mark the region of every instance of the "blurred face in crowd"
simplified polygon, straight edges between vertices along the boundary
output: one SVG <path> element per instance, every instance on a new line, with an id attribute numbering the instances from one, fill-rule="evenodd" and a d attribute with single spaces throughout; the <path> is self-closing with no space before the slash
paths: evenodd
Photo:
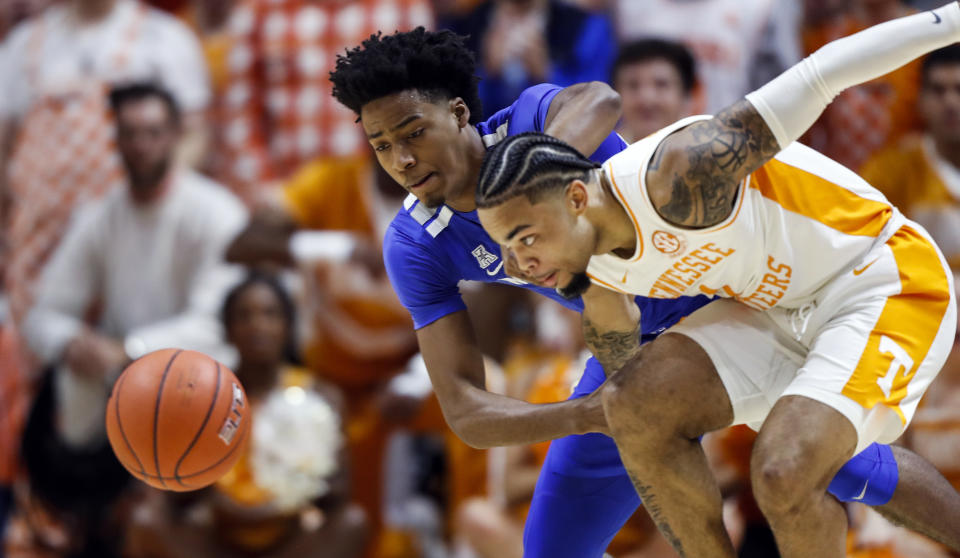
<path id="1" fill-rule="evenodd" d="M 938 142 L 951 143 L 955 144 L 960 143 L 960 64 L 938 64 L 928 69 L 920 95 L 919 104 L 920 112 L 928 131 Z"/>
<path id="2" fill-rule="evenodd" d="M 426 206 L 433 207 L 467 197 L 472 202 L 475 187 L 469 160 L 464 154 L 468 152 L 470 138 L 469 129 L 470 112 L 462 99 L 433 101 L 414 91 L 403 91 L 369 102 L 360 109 L 362 126 L 382 168 L 407 191 L 413 194 Z"/>
<path id="3" fill-rule="evenodd" d="M 629 141 L 636 141 L 690 114 L 690 97 L 684 90 L 680 74 L 672 64 L 664 59 L 655 58 L 626 64 L 617 69 L 614 79 L 614 87 L 621 96 L 623 117 L 622 124 L 623 132 L 630 136 Z"/>
<path id="4" fill-rule="evenodd" d="M 165 102 L 155 96 L 126 102 L 117 110 L 117 142 L 120 153 L 130 178 L 130 183 L 136 194 L 147 195 L 159 186 L 171 165 L 179 136 L 179 127 Z"/>
<path id="5" fill-rule="evenodd" d="M 266 366 L 276 365 L 283 361 L 285 348 L 289 333 L 287 320 L 282 302 L 271 287 L 262 283 L 253 283 L 238 294 L 229 312 L 227 327 L 228 340 L 238 349 L 242 363 Z"/>

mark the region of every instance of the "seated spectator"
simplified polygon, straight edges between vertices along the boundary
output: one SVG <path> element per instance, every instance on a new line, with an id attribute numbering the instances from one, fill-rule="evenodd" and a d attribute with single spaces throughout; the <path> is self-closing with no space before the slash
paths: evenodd
<path id="1" fill-rule="evenodd" d="M 55 368 L 57 408 L 61 416 L 60 433 L 70 445 L 85 446 L 105 439 L 103 416 L 108 389 L 118 373 L 130 361 L 150 351 L 173 346 L 199 350 L 230 364 L 232 355 L 222 340 L 222 330 L 216 318 L 217 305 L 238 272 L 221 262 L 225 246 L 247 221 L 243 205 L 222 187 L 174 163 L 174 151 L 180 132 L 180 114 L 172 95 L 154 86 L 141 84 L 116 89 L 110 94 L 118 125 L 118 145 L 127 173 L 127 186 L 76 212 L 63 241 L 44 270 L 36 302 L 26 318 L 23 334 L 28 344 L 45 364 Z"/>
<path id="2" fill-rule="evenodd" d="M 9 254 L 0 254 L 5 263 L 4 281 L 15 323 L 19 325 L 30 307 L 38 274 L 58 243 L 75 207 L 97 198 L 123 183 L 123 173 L 114 142 L 114 127 L 105 96 L 110 87 L 137 81 L 155 81 L 172 93 L 183 113 L 183 131 L 179 136 L 178 157 L 191 166 L 202 160 L 206 141 L 205 110 L 210 97 L 204 60 L 195 36 L 174 18 L 135 0 L 62 0 L 15 28 L 4 43 L 0 73 L 0 233 L 8 236 Z"/>
<path id="3" fill-rule="evenodd" d="M 284 288 L 273 277 L 254 273 L 229 293 L 223 307 L 222 317 L 229 341 L 237 347 L 241 358 L 235 372 L 244 386 L 253 410 L 252 436 L 241 459 L 224 477 L 182 511 L 175 496 L 152 491 L 148 500 L 137 511 L 126 549 L 132 558 L 223 558 L 237 556 L 281 558 L 352 558 L 360 555 L 366 543 L 367 529 L 364 513 L 348 499 L 348 476 L 342 418 L 342 395 L 334 386 L 314 378 L 309 371 L 289 364 L 294 358 L 294 305 Z"/>
<path id="4" fill-rule="evenodd" d="M 527 87 L 544 82 L 565 86 L 594 80 L 603 81 L 607 79 L 616 48 L 613 27 L 605 15 L 588 12 L 558 0 L 496 0 L 479 5 L 470 15 L 449 22 L 448 28 L 462 35 L 469 35 L 468 46 L 476 53 L 480 63 L 478 73 L 481 78 L 479 90 L 484 113 L 488 115 L 511 104 Z"/>
<path id="5" fill-rule="evenodd" d="M 623 114 L 618 131 L 628 143 L 633 143 L 692 113 L 692 94 L 695 84 L 695 61 L 689 50 L 679 43 L 657 39 L 647 39 L 629 43 L 621 48 L 613 67 L 611 82 L 614 88 L 621 96 Z"/>
<path id="6" fill-rule="evenodd" d="M 403 191 L 391 183 L 379 188 L 369 157 L 321 158 L 301 168 L 278 193 L 271 206 L 257 211 L 246 229 L 232 243 L 227 254 L 230 261 L 252 265 L 297 266 L 305 287 L 300 302 L 305 365 L 320 377 L 338 386 L 345 393 L 347 430 L 352 461 L 357 464 L 352 473 L 352 493 L 368 514 L 373 535 L 372 556 L 383 558 L 403 555 L 402 545 L 386 542 L 397 539 L 383 528 L 384 464 L 386 445 L 392 431 L 401 426 L 414 430 L 443 431 L 444 423 L 434 404 L 423 405 L 429 390 L 420 397 L 399 397 L 389 391 L 390 381 L 399 374 L 416 351 L 416 340 L 409 315 L 399 302 L 383 270 L 379 246 L 388 222 L 400 207 Z"/>
<path id="7" fill-rule="evenodd" d="M 919 109 L 924 125 L 923 133 L 906 137 L 895 145 L 878 153 L 863 166 L 861 174 L 909 217 L 924 226 L 932 235 L 953 269 L 956 277 L 960 274 L 960 46 L 954 45 L 930 54 L 922 63 L 922 71 L 919 77 Z"/>

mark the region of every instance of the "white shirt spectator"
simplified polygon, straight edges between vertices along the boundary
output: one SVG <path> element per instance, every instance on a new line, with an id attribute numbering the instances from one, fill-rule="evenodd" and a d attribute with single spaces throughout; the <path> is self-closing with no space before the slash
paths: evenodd
<path id="1" fill-rule="evenodd" d="M 210 85 L 205 60 L 198 39 L 186 26 L 171 16 L 133 0 L 119 0 L 107 16 L 96 22 L 80 23 L 67 3 L 56 5 L 14 29 L 4 44 L 8 62 L 0 66 L 0 117 L 20 117 L 28 111 L 33 100 L 67 90 L 76 82 L 93 77 L 110 84 L 138 81 L 154 81 L 171 91 L 183 111 L 187 113 L 204 109 L 210 101 Z"/>
<path id="2" fill-rule="evenodd" d="M 48 364 L 58 359 L 70 341 L 84 328 L 83 318 L 95 301 L 102 307 L 95 331 L 123 341 L 128 357 L 135 358 L 159 348 L 176 347 L 201 351 L 230 365 L 234 359 L 232 350 L 225 343 L 218 313 L 226 292 L 243 277 L 241 269 L 224 263 L 223 252 L 231 240 L 246 225 L 247 213 L 241 202 L 221 186 L 193 172 L 184 170 L 175 173 L 162 197 L 145 205 L 135 203 L 128 188 L 119 188 L 78 211 L 62 241 L 43 272 L 34 305 L 25 320 L 24 335 L 31 348 Z"/>
<path id="3" fill-rule="evenodd" d="M 800 3 L 795 0 L 616 0 L 618 34 L 622 42 L 651 37 L 680 41 L 692 49 L 698 65 L 698 78 L 705 94 L 705 106 L 696 108 L 708 113 L 714 113 L 734 102 L 800 60 L 801 54 L 799 31 L 801 14 Z"/>

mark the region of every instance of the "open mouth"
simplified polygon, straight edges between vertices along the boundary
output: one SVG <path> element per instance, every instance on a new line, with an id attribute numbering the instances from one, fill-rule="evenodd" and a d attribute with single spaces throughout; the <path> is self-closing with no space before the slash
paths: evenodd
<path id="1" fill-rule="evenodd" d="M 426 184 L 434 175 L 436 173 L 430 172 L 419 181 L 409 186 L 410 190 L 419 188 Z"/>

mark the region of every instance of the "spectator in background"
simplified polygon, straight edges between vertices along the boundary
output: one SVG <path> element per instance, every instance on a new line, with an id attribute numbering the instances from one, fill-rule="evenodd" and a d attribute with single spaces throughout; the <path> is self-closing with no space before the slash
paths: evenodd
<path id="1" fill-rule="evenodd" d="M 616 42 L 611 24 L 605 15 L 588 12 L 557 0 L 495 0 L 482 4 L 466 17 L 449 22 L 448 28 L 462 35 L 469 35 L 468 47 L 475 52 L 480 63 L 478 74 L 481 79 L 479 87 L 482 106 L 486 115 L 508 106 L 528 87 L 545 82 L 562 86 L 591 81 L 606 81 L 616 50 Z"/>
<path id="2" fill-rule="evenodd" d="M 111 556 L 117 541 L 114 509 L 126 478 L 107 445 L 104 423 L 105 404 L 112 382 L 129 360 L 161 347 L 177 346 L 199 350 L 229 362 L 215 310 L 227 288 L 237 279 L 222 262 L 223 248 L 246 221 L 243 206 L 224 189 L 173 163 L 180 132 L 180 114 L 172 95 L 152 85 L 132 85 L 114 90 L 109 97 L 117 118 L 118 146 L 126 169 L 127 184 L 77 212 L 42 275 L 36 302 L 24 321 L 23 336 L 48 369 L 24 436 L 24 451 L 31 487 L 22 516 L 30 520 L 49 512 L 48 525 L 28 524 L 32 529 L 20 529 L 17 545 L 26 547 L 56 540 L 65 553 L 82 549 L 86 556 Z"/>
<path id="3" fill-rule="evenodd" d="M 799 2 L 792 0 L 616 0 L 615 7 L 618 35 L 622 42 L 653 37 L 682 42 L 692 50 L 698 63 L 698 83 L 703 89 L 693 112 L 715 113 L 769 80 L 800 59 L 799 29 L 801 14 Z"/>
<path id="4" fill-rule="evenodd" d="M 231 48 L 228 58 L 228 75 L 224 98 L 223 141 L 227 151 L 223 179 L 248 203 L 258 202 L 267 182 L 286 180 L 302 166 L 319 158 L 341 158 L 367 154 L 366 141 L 355 123 L 355 116 L 332 99 L 328 74 L 333 68 L 337 54 L 379 31 L 408 30 L 420 25 L 431 27 L 433 18 L 429 0 L 246 0 L 234 13 L 231 23 Z"/>
<path id="5" fill-rule="evenodd" d="M 645 39 L 626 44 L 620 49 L 611 74 L 611 83 L 621 97 L 623 114 L 617 130 L 629 144 L 635 142 L 692 113 L 692 94 L 695 84 L 695 62 L 689 50 L 680 43 L 656 39 Z"/>
<path id="6" fill-rule="evenodd" d="M 171 94 L 152 85 L 141 84 L 114 89 L 110 97 L 117 119 L 118 146 L 127 172 L 127 185 L 76 212 L 62 241 L 43 272 L 36 302 L 25 320 L 23 331 L 27 342 L 44 364 L 55 367 L 57 406 L 62 417 L 60 434 L 69 445 L 82 446 L 106 440 L 102 416 L 110 384 L 127 362 L 153 350 L 173 346 L 199 350 L 229 364 L 234 360 L 222 340 L 222 330 L 216 318 L 217 305 L 236 278 L 235 270 L 222 263 L 223 249 L 246 222 L 244 207 L 222 187 L 174 163 L 174 152 L 180 133 L 180 112 Z"/>
<path id="7" fill-rule="evenodd" d="M 254 273 L 230 291 L 223 306 L 222 318 L 229 341 L 238 349 L 240 358 L 236 371 L 254 409 L 252 438 L 239 462 L 225 476 L 187 508 L 195 513 L 183 513 L 175 498 L 153 490 L 146 503 L 137 511 L 126 550 L 132 558 L 224 558 L 238 555 L 268 558 L 354 558 L 360 556 L 366 541 L 366 521 L 363 513 L 348 497 L 349 468 L 343 444 L 342 394 L 333 386 L 314 377 L 310 371 L 290 364 L 295 358 L 294 329 L 294 305 L 286 291 L 273 276 Z M 201 508 L 210 513 L 197 514 Z"/>
<path id="8" fill-rule="evenodd" d="M 918 108 L 924 125 L 923 133 L 906 136 L 893 146 L 876 153 L 861 169 L 862 175 L 910 218 L 924 226 L 932 235 L 953 269 L 956 277 L 960 280 L 960 46 L 953 45 L 932 53 L 922 60 Z"/>
<path id="9" fill-rule="evenodd" d="M 805 143 L 852 169 L 857 170 L 877 151 L 894 144 L 904 136 L 919 129 L 921 124 L 916 108 L 920 79 L 920 61 L 915 61 L 872 81 L 845 90 L 830 104 L 805 137 Z M 846 9 L 804 30 L 803 37 L 804 51 L 809 54 L 829 42 L 857 32 L 873 25 L 912 13 L 914 10 L 901 0 L 855 0 L 844 5 Z"/>
<path id="10" fill-rule="evenodd" d="M 380 243 L 388 223 L 402 203 L 398 195 L 404 193 L 389 182 L 382 188 L 367 156 L 347 158 L 321 158 L 301 168 L 280 191 L 269 198 L 270 204 L 256 212 L 249 226 L 233 242 L 227 254 L 230 261 L 252 265 L 272 264 L 297 268 L 303 280 L 302 313 L 305 364 L 320 377 L 338 386 L 345 393 L 348 442 L 353 462 L 352 493 L 367 512 L 373 536 L 372 557 L 391 558 L 407 543 L 383 529 L 384 456 L 388 437 L 400 425 L 416 429 L 440 431 L 444 424 L 435 403 L 425 404 L 430 387 L 419 397 L 398 396 L 391 391 L 391 380 L 400 374 L 417 347 L 410 318 L 399 302 L 382 269 Z"/>
<path id="11" fill-rule="evenodd" d="M 107 109 L 106 92 L 110 85 L 140 80 L 156 80 L 172 93 L 184 112 L 179 156 L 188 163 L 200 160 L 204 147 L 203 111 L 209 99 L 206 71 L 196 37 L 171 16 L 149 8 L 135 0 L 64 0 L 19 26 L 4 42 L 6 63 L 0 66 L 0 200 L 13 209 L 1 211 L 9 220 L 0 224 L 11 253 L 1 256 L 7 263 L 5 282 L 15 320 L 20 321 L 30 305 L 35 278 L 59 240 L 75 206 L 98 197 L 122 182 L 122 171 L 114 143 L 114 128 Z"/>

